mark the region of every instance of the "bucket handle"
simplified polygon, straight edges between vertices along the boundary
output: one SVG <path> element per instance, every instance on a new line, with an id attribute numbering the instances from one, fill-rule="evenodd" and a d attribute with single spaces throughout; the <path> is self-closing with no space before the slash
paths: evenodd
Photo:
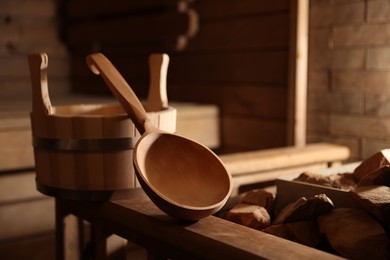
<path id="1" fill-rule="evenodd" d="M 168 108 L 167 87 L 166 88 L 167 77 L 167 73 L 169 61 L 169 56 L 164 53 L 160 54 L 151 54 L 149 57 L 150 82 L 150 83 L 147 101 L 147 112 L 157 112 Z"/>
<path id="2" fill-rule="evenodd" d="M 33 54 L 29 54 L 28 58 L 30 73 L 32 89 L 32 107 L 33 113 L 44 115 L 48 115 L 52 114 L 52 106 L 50 100 L 48 89 L 47 69 L 48 67 L 48 57 L 46 53 L 35 53 Z"/>

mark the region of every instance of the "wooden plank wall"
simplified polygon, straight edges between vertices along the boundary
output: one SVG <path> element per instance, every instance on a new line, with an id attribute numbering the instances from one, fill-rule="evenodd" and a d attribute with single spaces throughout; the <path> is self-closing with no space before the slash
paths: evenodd
<path id="1" fill-rule="evenodd" d="M 171 1 L 148 1 L 146 3 L 112 0 L 109 8 L 103 0 L 95 1 L 93 7 L 86 0 L 78 1 L 63 1 L 62 15 L 64 39 L 71 51 L 74 88 L 75 92 L 109 94 L 101 80 L 89 72 L 85 65 L 84 58 L 89 52 L 100 51 L 111 59 L 140 97 L 146 97 L 149 76 L 147 58 L 151 52 L 167 52 L 171 59 L 168 72 L 168 96 L 170 100 L 188 102 L 209 103 L 218 104 L 221 112 L 221 130 L 222 142 L 221 153 L 285 146 L 287 141 L 287 105 L 289 62 L 290 1 L 224 0 Z"/>
<path id="2" fill-rule="evenodd" d="M 49 69 L 51 88 L 51 95 L 58 96 L 69 91 L 70 85 L 69 76 L 70 72 L 68 68 L 69 62 L 67 48 L 60 40 L 58 36 L 57 21 L 57 3 L 53 0 L 41 0 L 37 1 L 21 0 L 15 0 L 13 1 L 0 1 L 0 69 L 0 85 L 1 89 L 0 102 L 29 102 L 31 99 L 31 91 L 30 78 L 27 61 L 27 54 L 35 52 L 47 52 L 49 56 L 50 69 Z"/>
<path id="3" fill-rule="evenodd" d="M 69 81 L 68 56 L 66 46 L 59 40 L 57 26 L 57 6 L 55 0 L 40 0 L 36 1 L 24 0 L 14 0 L 10 1 L 0 1 L 0 102 L 2 109 L 0 113 L 0 141 L 2 145 L 0 151 L 0 258 L 5 260 L 10 259 L 55 259 L 54 222 L 54 200 L 37 192 L 35 186 L 35 178 L 33 156 L 31 146 L 31 135 L 28 116 L 29 104 L 31 100 L 31 89 L 27 58 L 28 53 L 46 51 L 49 55 L 51 92 L 52 96 L 59 96 L 69 91 Z"/>
<path id="4" fill-rule="evenodd" d="M 16 172 L 9 174 L 0 173 L 0 258 L 5 260 L 10 259 L 55 259 L 54 221 L 55 217 L 54 212 L 54 199 L 43 195 L 36 191 L 35 184 L 35 172 Z"/>

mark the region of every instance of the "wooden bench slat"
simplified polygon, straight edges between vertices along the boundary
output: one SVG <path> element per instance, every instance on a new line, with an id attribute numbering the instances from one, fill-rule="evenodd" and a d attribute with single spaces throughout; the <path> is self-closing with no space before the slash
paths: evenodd
<path id="1" fill-rule="evenodd" d="M 19 202 L 23 200 L 28 200 L 40 198 L 44 198 L 44 195 L 40 193 L 36 190 L 35 177 L 35 172 L 29 172 L 14 173 L 4 174 L 0 174 L 0 204 L 7 204 L 12 203 Z"/>
<path id="2" fill-rule="evenodd" d="M 308 144 L 303 147 L 285 147 L 238 153 L 222 155 L 220 157 L 230 173 L 234 176 L 247 173 L 271 170 L 276 170 L 301 165 L 305 165 L 314 163 L 340 161 L 348 159 L 350 152 L 348 148 L 344 146 L 334 144 L 322 143 L 316 143 L 312 144 Z"/>
<path id="3" fill-rule="evenodd" d="M 12 170 L 24 168 L 30 168 L 34 167 L 34 162 L 32 145 L 31 138 L 31 131 L 28 129 L 21 129 L 6 131 L 2 132 L 0 128 L 0 142 L 3 144 L 0 148 L 0 171 L 7 170 Z"/>
<path id="4" fill-rule="evenodd" d="M 42 199 L 31 200 L 17 203 L 2 205 L 0 207 L 0 241 L 25 237 L 50 232 L 54 230 L 54 200 L 51 198 L 40 198 Z"/>

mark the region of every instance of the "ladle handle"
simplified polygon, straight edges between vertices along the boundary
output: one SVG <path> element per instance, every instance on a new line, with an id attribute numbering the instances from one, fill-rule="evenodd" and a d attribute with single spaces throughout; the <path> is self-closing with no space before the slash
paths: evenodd
<path id="1" fill-rule="evenodd" d="M 149 112 L 157 112 L 167 108 L 168 106 L 167 89 L 166 85 L 167 79 L 167 75 L 169 60 L 169 56 L 164 53 L 160 54 L 151 54 L 149 57 L 150 82 L 149 91 L 147 101 L 147 108 Z"/>
<path id="2" fill-rule="evenodd" d="M 110 61 L 101 53 L 96 53 L 87 56 L 86 60 L 88 65 L 93 73 L 98 75 L 99 74 L 101 75 L 115 96 L 129 115 L 139 132 L 142 134 L 145 132 L 145 126 L 149 119 L 148 115 L 139 99 L 123 77 Z"/>
<path id="3" fill-rule="evenodd" d="M 33 54 L 28 54 L 28 60 L 31 80 L 32 90 L 32 109 L 34 114 L 47 115 L 52 114 L 52 106 L 50 100 L 48 89 L 47 69 L 48 67 L 48 57 L 46 53 L 37 53 Z"/>

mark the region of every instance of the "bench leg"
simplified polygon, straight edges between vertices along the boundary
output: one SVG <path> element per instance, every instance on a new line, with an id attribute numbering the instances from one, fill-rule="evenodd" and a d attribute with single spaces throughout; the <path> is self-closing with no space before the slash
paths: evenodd
<path id="1" fill-rule="evenodd" d="M 56 249 L 56 256 L 58 260 L 81 259 L 83 244 L 83 222 L 78 218 L 70 214 L 62 204 L 60 199 L 55 199 L 55 209 Z"/>
<path id="2" fill-rule="evenodd" d="M 55 228 L 56 248 L 56 259 L 59 260 L 64 260 L 65 258 L 64 251 L 64 227 L 65 229 L 64 219 L 67 214 L 64 210 L 59 200 L 55 198 Z"/>
<path id="3" fill-rule="evenodd" d="M 107 241 L 108 235 L 101 229 L 98 226 L 91 223 L 91 249 L 92 259 L 99 260 L 103 260 L 107 259 Z"/>

